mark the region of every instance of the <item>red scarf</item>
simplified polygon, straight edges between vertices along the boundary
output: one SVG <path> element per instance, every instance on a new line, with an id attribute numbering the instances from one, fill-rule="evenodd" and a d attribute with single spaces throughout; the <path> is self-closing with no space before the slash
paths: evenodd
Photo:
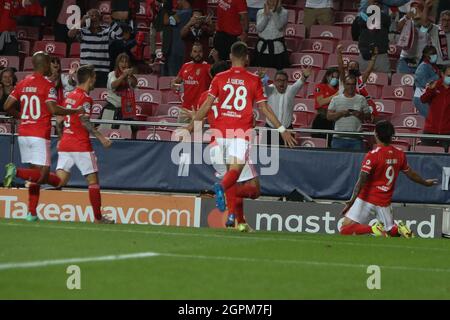
<path id="1" fill-rule="evenodd" d="M 417 32 L 414 23 L 411 19 L 407 19 L 398 40 L 397 45 L 401 48 L 405 50 L 409 50 L 412 46 L 417 35 L 416 32 Z"/>
<path id="2" fill-rule="evenodd" d="M 116 90 L 117 95 L 121 96 L 121 103 L 122 119 L 134 119 L 136 116 L 136 107 L 135 96 L 133 88 L 129 85 L 128 81 L 125 83 L 122 82 Z M 122 73 L 119 69 L 115 74 L 118 79 Z"/>
<path id="3" fill-rule="evenodd" d="M 448 45 L 445 31 L 439 25 L 439 47 L 442 57 L 443 61 L 445 61 L 449 60 L 449 58 Z"/>

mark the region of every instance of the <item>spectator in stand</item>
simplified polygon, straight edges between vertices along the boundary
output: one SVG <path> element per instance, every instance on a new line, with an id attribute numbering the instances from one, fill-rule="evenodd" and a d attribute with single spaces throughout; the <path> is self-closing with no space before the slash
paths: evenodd
<path id="1" fill-rule="evenodd" d="M 16 30 L 17 29 L 15 17 L 19 8 L 19 3 L 15 0 L 5 0 L 0 3 L 0 55 L 14 56 L 18 56 L 19 51 Z"/>
<path id="2" fill-rule="evenodd" d="M 15 70 L 11 68 L 4 68 L 0 73 L 0 112 L 5 112 L 3 106 L 12 90 L 13 90 L 17 82 L 17 78 L 15 75 Z"/>
<path id="3" fill-rule="evenodd" d="M 139 12 L 140 4 L 140 0 L 122 0 L 120 1 L 111 1 L 111 15 L 112 19 L 118 23 L 124 23 L 128 24 L 132 21 L 132 26 L 135 22 L 137 12 Z"/>
<path id="4" fill-rule="evenodd" d="M 41 4 L 39 0 L 20 0 L 21 6 L 18 13 L 17 20 L 18 25 L 25 26 L 29 26 L 36 27 L 40 28 L 45 19 L 44 8 Z"/>
<path id="5" fill-rule="evenodd" d="M 76 28 L 72 29 L 68 32 L 68 37 L 73 38 L 78 35 L 80 42 L 80 61 L 81 65 L 86 65 L 91 64 L 95 66 L 97 78 L 96 83 L 96 88 L 102 88 L 106 87 L 108 76 L 110 69 L 110 60 L 109 47 L 112 40 L 120 39 L 122 35 L 122 31 L 118 24 L 114 22 L 108 27 L 102 27 L 100 23 L 101 13 L 96 9 L 91 9 L 82 19 L 80 25 L 83 26 L 81 30 Z"/>
<path id="6" fill-rule="evenodd" d="M 374 72 L 390 73 L 391 69 L 388 55 L 389 45 L 389 32 L 391 21 L 390 16 L 382 11 L 381 13 L 380 29 L 376 29 L 370 30 L 367 26 L 368 16 L 365 14 L 357 19 L 353 26 L 354 37 L 357 35 L 359 51 L 360 51 L 359 62 L 361 70 L 366 70 L 374 52 L 375 46 L 378 50 L 378 56 L 374 68 Z M 381 6 L 380 0 L 368 0 L 371 5 Z"/>
<path id="7" fill-rule="evenodd" d="M 413 101 L 415 106 L 419 112 L 422 116 L 427 117 L 428 113 L 429 105 L 426 103 L 422 103 L 420 98 L 423 94 L 428 84 L 438 80 L 441 78 L 441 73 L 439 68 L 436 63 L 438 58 L 436 48 L 432 46 L 427 46 L 423 49 L 423 53 L 421 62 L 415 73 L 415 91 Z"/>
<path id="8" fill-rule="evenodd" d="M 315 104 L 315 109 L 317 110 L 317 114 L 312 124 L 312 129 L 334 130 L 334 122 L 327 119 L 328 107 L 333 97 L 339 94 L 339 71 L 335 68 L 329 68 L 326 72 L 321 82 L 322 83 L 317 84 L 315 90 L 314 94 Z M 329 135 L 325 134 L 318 133 L 310 135 L 313 137 L 320 138 L 325 138 Z M 329 146 L 331 146 L 331 138 L 328 141 Z"/>
<path id="9" fill-rule="evenodd" d="M 284 38 L 285 29 L 288 22 L 288 11 L 282 7 L 281 0 L 265 0 L 264 9 L 259 10 L 257 16 L 257 23 L 256 27 L 259 38 L 255 49 L 255 58 L 254 65 L 261 67 L 274 68 L 280 70 L 289 66 L 289 57 Z"/>
<path id="10" fill-rule="evenodd" d="M 450 66 L 447 66 L 444 73 L 443 78 L 433 82 L 428 85 L 425 92 L 420 98 L 422 103 L 428 103 L 430 107 L 425 123 L 424 130 L 424 134 L 450 135 Z M 439 145 L 444 147 L 447 153 L 449 148 L 450 140 L 431 139 L 422 139 L 422 143 L 426 145 Z"/>
<path id="11" fill-rule="evenodd" d="M 438 55 L 438 59 L 437 64 L 443 66 L 450 66 L 450 54 L 449 50 L 450 42 L 450 10 L 442 11 L 440 15 L 440 25 L 429 23 L 428 16 L 430 11 L 433 4 L 432 0 L 426 0 L 425 7 L 423 13 L 423 24 L 428 27 L 421 30 L 430 34 L 431 40 L 431 44 L 437 49 Z"/>
<path id="12" fill-rule="evenodd" d="M 178 74 L 176 78 L 172 80 L 171 86 L 174 91 L 181 92 L 183 93 L 182 100 L 182 108 L 185 110 L 179 114 L 178 122 L 185 123 L 189 121 L 189 118 L 185 115 L 194 109 L 197 104 L 199 96 L 208 89 L 211 81 L 210 70 L 210 66 L 203 58 L 203 48 L 201 43 L 195 43 L 192 49 L 191 55 L 192 61 L 184 64 Z"/>
<path id="13" fill-rule="evenodd" d="M 328 108 L 327 119 L 335 122 L 334 131 L 352 132 L 362 132 L 362 122 L 370 118 L 370 110 L 367 103 L 366 98 L 356 93 L 357 78 L 353 75 L 349 75 L 345 77 L 344 84 L 345 88 L 343 93 L 333 97 Z M 364 146 L 362 137 L 349 135 L 335 134 L 332 141 L 332 148 L 359 151 L 364 151 Z"/>
<path id="14" fill-rule="evenodd" d="M 54 83 L 54 86 L 57 92 L 57 101 L 58 105 L 62 106 L 64 105 L 64 101 L 66 97 L 70 92 L 74 90 L 77 84 L 75 78 L 77 69 L 71 69 L 68 74 L 66 73 L 62 73 L 61 63 L 59 57 L 51 57 L 51 61 L 50 65 L 51 75 L 47 78 Z"/>
<path id="15" fill-rule="evenodd" d="M 136 113 L 136 109 L 134 93 L 134 89 L 137 85 L 137 80 L 134 75 L 134 71 L 130 64 L 130 58 L 126 53 L 122 53 L 116 58 L 115 69 L 108 74 L 108 80 L 107 84 L 108 94 L 106 99 L 107 103 L 103 109 L 101 115 L 101 119 L 110 120 L 134 120 Z M 138 128 L 122 125 L 118 129 L 125 130 L 130 130 L 130 128 L 134 135 Z M 117 126 L 103 124 L 99 126 L 102 129 L 116 129 Z"/>
<path id="16" fill-rule="evenodd" d="M 163 35 L 163 39 L 164 55 L 166 60 L 164 65 L 163 74 L 165 76 L 176 76 L 184 63 L 185 46 L 183 41 L 181 38 L 181 30 L 189 21 L 192 15 L 192 11 L 190 1 L 186 0 L 179 0 L 177 10 L 172 14 L 174 12 L 167 11 L 164 15 L 164 25 L 171 29 L 169 39 L 166 39 L 166 35 Z"/>
<path id="17" fill-rule="evenodd" d="M 214 39 L 214 48 L 218 51 L 220 60 L 229 60 L 230 49 L 233 43 L 240 40 L 246 43 L 248 31 L 248 20 L 247 5 L 245 0 L 219 0 L 217 6 L 217 14 L 216 33 Z"/>
<path id="18" fill-rule="evenodd" d="M 204 52 L 204 57 L 209 57 L 210 53 L 209 44 L 209 38 L 214 35 L 214 25 L 212 21 L 212 16 L 205 17 L 201 11 L 197 10 L 193 10 L 192 16 L 190 20 L 181 30 L 181 37 L 184 41 L 185 49 L 185 62 L 189 61 L 191 57 L 191 53 L 193 44 L 198 42 L 202 44 Z"/>
<path id="19" fill-rule="evenodd" d="M 331 25 L 334 23 L 333 6 L 333 0 L 307 0 L 305 5 L 304 16 L 303 24 L 305 25 L 307 37 L 309 36 L 309 32 L 312 25 L 317 25 L 315 24 L 324 25 Z"/>
<path id="20" fill-rule="evenodd" d="M 302 75 L 293 85 L 288 85 L 288 74 L 282 70 L 277 71 L 274 78 L 274 84 L 269 85 L 265 81 L 265 93 L 268 99 L 268 103 L 272 108 L 283 126 L 288 129 L 292 129 L 293 116 L 295 101 L 295 96 L 302 87 L 311 73 L 311 67 L 306 68 L 302 68 Z M 279 138 L 278 145 L 285 145 L 284 141 L 281 137 L 278 132 L 269 130 L 267 140 L 268 144 L 271 144 L 272 139 L 271 138 L 272 134 L 276 134 Z M 266 119 L 266 128 L 276 129 L 270 121 Z M 265 76 L 264 72 L 261 76 Z"/>
<path id="21" fill-rule="evenodd" d="M 397 65 L 397 73 L 414 74 L 419 64 L 420 57 L 424 47 L 430 42 L 430 39 L 428 33 L 420 32 L 422 25 L 422 14 L 424 6 L 423 0 L 412 0 L 410 6 L 410 10 L 399 22 L 397 31 L 401 32 L 399 45 L 403 48 L 400 55 L 400 58 Z"/>
<path id="22" fill-rule="evenodd" d="M 339 93 L 342 94 L 345 88 L 344 83 L 346 76 L 351 75 L 355 76 L 357 78 L 357 82 L 356 93 L 361 95 L 365 97 L 369 106 L 372 110 L 372 114 L 374 117 L 377 116 L 376 104 L 372 98 L 367 90 L 366 85 L 367 81 L 369 77 L 372 72 L 376 62 L 378 49 L 375 47 L 374 53 L 366 69 L 362 75 L 361 73 L 358 61 L 349 61 L 346 67 L 345 67 L 342 54 L 342 46 L 343 45 L 339 44 L 336 49 L 338 62 L 338 70 L 340 75 L 339 86 Z"/>
<path id="23" fill-rule="evenodd" d="M 250 22 L 256 22 L 257 20 L 257 12 L 262 9 L 263 9 L 265 4 L 266 0 L 247 0 L 246 3 L 247 3 L 248 11 L 248 18 Z"/>

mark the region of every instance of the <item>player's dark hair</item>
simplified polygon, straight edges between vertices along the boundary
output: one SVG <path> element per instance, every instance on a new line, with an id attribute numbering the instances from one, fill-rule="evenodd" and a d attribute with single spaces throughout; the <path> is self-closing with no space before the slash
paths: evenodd
<path id="1" fill-rule="evenodd" d="M 338 73 L 339 75 L 339 71 L 338 69 L 333 67 L 334 68 L 328 68 L 322 79 L 321 83 L 326 84 L 328 83 L 328 77 L 334 74 L 334 73 Z"/>
<path id="2" fill-rule="evenodd" d="M 354 75 L 350 74 L 346 76 L 345 75 L 344 84 L 348 81 L 346 80 L 351 80 L 355 81 L 355 86 L 357 83 L 357 77 Z"/>
<path id="3" fill-rule="evenodd" d="M 79 66 L 77 73 L 77 78 L 78 84 L 82 84 L 89 80 L 89 79 L 95 75 L 95 67 L 92 65 L 85 65 L 80 67 Z"/>
<path id="4" fill-rule="evenodd" d="M 230 64 L 226 61 L 221 61 L 214 63 L 211 68 L 210 71 L 211 76 L 214 77 L 219 73 L 226 71 L 229 69 L 230 69 Z"/>
<path id="5" fill-rule="evenodd" d="M 395 134 L 395 129 L 391 122 L 390 122 L 386 120 L 381 120 L 376 123 L 375 130 L 377 136 L 380 141 L 385 144 L 389 144 L 392 142 L 392 138 Z"/>
<path id="6" fill-rule="evenodd" d="M 285 77 L 287 78 L 285 79 L 289 79 L 289 77 L 286 71 L 282 70 L 279 70 L 275 73 L 274 77 L 274 81 L 277 77 L 277 76 L 281 75 Z"/>
<path id="7" fill-rule="evenodd" d="M 231 53 L 235 58 L 242 59 L 246 57 L 248 53 L 248 48 L 247 44 L 241 41 L 238 41 L 233 44 L 231 48 Z"/>

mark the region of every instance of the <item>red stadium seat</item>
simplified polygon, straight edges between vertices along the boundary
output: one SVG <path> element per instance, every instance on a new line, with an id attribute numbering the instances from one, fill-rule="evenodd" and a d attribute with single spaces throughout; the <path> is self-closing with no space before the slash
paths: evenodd
<path id="1" fill-rule="evenodd" d="M 71 68 L 78 69 L 80 65 L 80 61 L 79 58 L 62 58 L 61 61 L 61 67 L 63 71 L 69 71 Z"/>
<path id="2" fill-rule="evenodd" d="M 158 77 L 154 75 L 142 74 L 136 74 L 135 76 L 137 79 L 137 88 L 144 89 L 158 89 Z"/>
<path id="3" fill-rule="evenodd" d="M 374 99 L 378 99 L 382 97 L 381 96 L 380 93 L 378 89 L 378 86 L 369 84 L 366 84 L 366 89 L 371 97 Z M 382 98 L 385 99 L 385 97 Z"/>
<path id="4" fill-rule="evenodd" d="M 162 130 L 160 129 L 156 130 L 149 129 L 145 130 L 138 130 L 136 138 L 140 140 L 149 140 L 172 141 L 172 135 L 174 131 L 170 130 Z"/>
<path id="5" fill-rule="evenodd" d="M 335 25 L 352 25 L 358 13 L 354 12 L 339 11 L 335 13 Z"/>
<path id="6" fill-rule="evenodd" d="M 53 56 L 57 56 L 62 58 L 66 56 L 66 43 L 61 42 L 49 41 L 36 41 L 34 44 L 33 50 L 34 52 L 39 51 L 43 51 Z"/>
<path id="7" fill-rule="evenodd" d="M 293 67 L 302 66 L 311 66 L 318 71 L 319 70 L 324 68 L 325 63 L 325 59 L 324 55 L 316 53 L 294 53 L 290 55 L 290 60 Z"/>
<path id="8" fill-rule="evenodd" d="M 179 115 L 180 110 L 180 106 L 179 105 L 161 104 L 157 106 L 156 106 L 154 114 L 154 116 L 176 117 L 176 119 Z"/>
<path id="9" fill-rule="evenodd" d="M 376 73 L 372 72 L 369 76 L 367 80 L 367 84 L 371 84 L 379 86 L 387 86 L 389 81 L 388 76 L 386 73 Z"/>
<path id="10" fill-rule="evenodd" d="M 414 74 L 408 74 L 394 73 L 392 77 L 392 85 L 395 86 L 414 86 L 415 79 L 414 78 Z"/>
<path id="11" fill-rule="evenodd" d="M 395 112 L 395 102 L 390 100 L 374 100 L 375 104 L 376 104 L 376 108 L 378 112 L 381 116 L 388 116 L 388 117 L 392 116 Z"/>
<path id="12" fill-rule="evenodd" d="M 8 68 L 6 67 L 15 68 L 18 72 L 20 67 L 20 62 L 19 57 L 15 56 L 0 56 L 0 68 Z"/>
<path id="13" fill-rule="evenodd" d="M 308 112 L 298 111 L 294 111 L 293 115 L 293 119 L 292 124 L 294 128 L 306 128 L 310 126 L 311 117 L 310 114 L 312 113 Z"/>
<path id="14" fill-rule="evenodd" d="M 314 99 L 295 98 L 294 101 L 294 111 L 298 111 L 309 112 L 315 113 L 316 111 L 314 107 L 315 102 Z"/>
<path id="15" fill-rule="evenodd" d="M 22 80 L 27 76 L 33 73 L 31 72 L 26 72 L 20 71 L 15 73 L 16 76 L 18 81 L 21 81 Z"/>
<path id="16" fill-rule="evenodd" d="M 388 53 L 389 58 L 393 58 L 398 59 L 400 57 L 401 49 L 394 44 L 389 44 L 389 48 Z"/>
<path id="17" fill-rule="evenodd" d="M 295 10 L 288 9 L 287 12 L 288 10 L 288 23 L 290 23 L 295 24 L 296 22 L 296 16 L 297 14 Z"/>
<path id="18" fill-rule="evenodd" d="M 131 134 L 131 130 L 127 130 L 111 129 L 99 129 L 99 130 L 104 136 L 109 138 L 110 139 L 130 139 L 132 138 Z"/>
<path id="19" fill-rule="evenodd" d="M 423 129 L 425 120 L 422 116 L 418 115 L 414 115 L 410 114 L 411 115 L 398 115 L 394 116 L 391 120 L 392 124 L 396 127 L 410 129 L 416 131 Z"/>
<path id="20" fill-rule="evenodd" d="M 11 133 L 11 124 L 9 123 L 0 123 L 0 134 L 6 134 Z"/>
<path id="21" fill-rule="evenodd" d="M 394 86 L 384 86 L 383 88 L 382 95 L 383 99 L 401 100 L 402 101 L 407 100 L 411 101 L 413 97 L 413 92 L 414 94 L 412 87 Z"/>
<path id="22" fill-rule="evenodd" d="M 304 25 L 292 24 L 287 24 L 285 32 L 285 37 L 291 38 L 295 38 L 304 39 L 305 37 L 306 30 Z"/>
<path id="23" fill-rule="evenodd" d="M 103 109 L 107 102 L 104 100 L 94 100 L 91 109 L 91 116 L 94 115 L 100 115 Z"/>
<path id="24" fill-rule="evenodd" d="M 415 138 L 402 137 L 394 136 L 393 138 L 393 142 L 394 140 L 396 144 L 401 144 L 405 145 L 409 147 L 412 145 L 417 144 L 415 140 L 418 140 Z M 396 127 L 395 130 L 396 134 L 416 134 L 419 132 L 415 129 L 408 128 L 402 127 Z"/>
<path id="25" fill-rule="evenodd" d="M 162 91 L 163 95 L 163 103 L 168 104 L 181 104 L 182 102 L 180 95 L 181 94 L 176 93 L 172 91 Z"/>
<path id="26" fill-rule="evenodd" d="M 300 147 L 315 148 L 327 148 L 327 144 L 326 139 L 317 138 L 301 137 L 299 138 L 298 139 L 298 144 Z"/>
<path id="27" fill-rule="evenodd" d="M 80 56 L 80 43 L 78 42 L 73 42 L 71 45 L 70 50 L 69 57 L 74 58 L 74 57 L 79 58 Z"/>
<path id="28" fill-rule="evenodd" d="M 106 99 L 108 94 L 108 92 L 107 88 L 95 88 L 90 94 L 93 100 L 98 100 L 102 101 Z"/>
<path id="29" fill-rule="evenodd" d="M 303 24 L 304 16 L 304 10 L 299 10 L 297 14 L 297 24 L 301 25 Z"/>
<path id="30" fill-rule="evenodd" d="M 437 146 L 432 146 L 416 145 L 414 149 L 414 152 L 423 153 L 445 153 L 445 151 L 443 147 Z"/>
<path id="31" fill-rule="evenodd" d="M 402 114 L 418 114 L 418 111 L 415 107 L 413 103 L 414 102 L 409 101 L 405 101 L 401 103 L 401 107 L 400 112 Z"/>
<path id="32" fill-rule="evenodd" d="M 344 35 L 342 27 L 336 26 L 314 25 L 311 27 L 310 34 L 310 38 L 313 39 L 325 39 L 338 40 L 342 40 Z"/>
<path id="33" fill-rule="evenodd" d="M 333 53 L 335 46 L 334 42 L 329 40 L 319 39 L 306 39 L 302 41 L 300 51 L 303 53 L 322 53 L 329 54 Z"/>
<path id="34" fill-rule="evenodd" d="M 24 61 L 23 70 L 21 71 L 29 71 L 27 72 L 33 71 L 32 58 L 33 57 L 26 57 Z"/>
<path id="35" fill-rule="evenodd" d="M 249 23 L 248 35 L 250 35 L 257 36 L 258 34 L 256 27 L 256 23 L 252 22 Z"/>
<path id="36" fill-rule="evenodd" d="M 336 68 L 338 67 L 338 63 L 337 54 L 330 54 L 327 61 L 326 66 L 328 68 L 334 67 Z M 353 54 L 343 54 L 343 57 L 344 65 L 346 65 L 351 61 L 357 61 L 357 57 Z"/>
<path id="37" fill-rule="evenodd" d="M 39 28 L 35 27 L 18 26 L 16 30 L 17 38 L 19 39 L 36 41 L 39 40 Z"/>
<path id="38" fill-rule="evenodd" d="M 149 103 L 156 104 L 161 104 L 162 102 L 162 95 L 160 91 L 148 89 L 136 89 L 135 92 L 136 101 Z"/>
<path id="39" fill-rule="evenodd" d="M 405 152 L 409 151 L 410 146 L 407 144 L 405 144 L 397 142 L 392 142 L 392 144 L 391 145 Z"/>
<path id="40" fill-rule="evenodd" d="M 177 77 L 165 76 L 161 76 L 163 77 L 159 77 L 158 83 L 159 81 L 158 89 L 162 91 L 163 90 L 171 90 L 171 81 Z"/>
<path id="41" fill-rule="evenodd" d="M 288 81 L 291 83 L 295 82 L 301 77 L 302 73 L 300 68 L 287 68 L 283 70 L 288 74 Z M 315 78 L 315 73 L 314 70 L 308 79 L 307 82 L 313 82 Z"/>
<path id="42" fill-rule="evenodd" d="M 343 46 L 342 50 L 343 54 L 348 55 L 354 55 L 358 56 L 359 55 L 359 51 L 358 42 L 350 40 L 343 40 L 338 43 Z"/>

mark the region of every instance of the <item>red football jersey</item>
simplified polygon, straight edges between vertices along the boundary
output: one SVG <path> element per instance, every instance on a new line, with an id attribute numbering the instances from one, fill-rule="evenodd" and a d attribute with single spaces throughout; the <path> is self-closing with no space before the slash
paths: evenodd
<path id="1" fill-rule="evenodd" d="M 14 18 L 17 13 L 18 7 L 18 2 L 15 0 L 6 0 L 1 4 L 0 5 L 0 32 L 9 31 L 16 31 L 16 21 Z"/>
<path id="2" fill-rule="evenodd" d="M 28 76 L 17 84 L 10 96 L 20 102 L 21 109 L 20 114 L 21 119 L 18 131 L 19 136 L 29 136 L 38 137 L 46 139 L 50 139 L 51 131 L 51 119 L 52 115 L 48 110 L 46 103 L 52 101 L 56 103 L 57 99 L 56 91 L 53 84 L 42 75 L 38 73 L 33 73 L 32 75 Z"/>
<path id="3" fill-rule="evenodd" d="M 240 21 L 240 13 L 247 13 L 247 5 L 245 0 L 219 0 L 217 4 L 217 24 L 216 30 L 220 32 L 224 32 L 232 35 L 237 36 L 241 35 L 243 31 Z"/>
<path id="4" fill-rule="evenodd" d="M 241 130 L 245 132 L 253 127 L 253 102 L 257 104 L 267 101 L 267 97 L 265 96 L 260 78 L 256 75 L 249 72 L 244 68 L 238 67 L 232 67 L 230 70 L 217 74 L 211 84 L 209 91 L 209 95 L 218 99 L 217 108 L 217 116 L 215 122 L 215 128 L 221 131 L 224 138 L 231 138 L 236 136 L 235 133 L 229 132 L 227 135 L 227 130 Z"/>
<path id="5" fill-rule="evenodd" d="M 369 180 L 360 192 L 358 196 L 361 199 L 365 201 L 378 206 L 385 207 L 390 205 L 396 181 L 400 171 L 407 172 L 409 169 L 405 154 L 403 151 L 392 146 L 378 146 L 374 150 L 370 151 L 363 160 L 361 171 L 365 172 L 369 174 Z"/>
<path id="6" fill-rule="evenodd" d="M 63 152 L 89 152 L 93 151 L 88 130 L 83 125 L 80 120 L 80 117 L 86 114 L 90 115 L 93 102 L 92 98 L 88 94 L 87 92 L 80 88 L 77 88 L 68 95 L 65 100 L 64 107 L 67 109 L 82 109 L 85 111 L 79 113 L 65 116 L 63 134 L 60 142 L 58 151 Z"/>
<path id="7" fill-rule="evenodd" d="M 207 62 L 200 63 L 188 62 L 183 65 L 177 76 L 183 79 L 183 86 L 182 107 L 190 110 L 194 109 L 197 104 L 199 95 L 203 92 L 208 89 L 211 81 L 211 78 L 209 74 L 210 66 Z"/>
<path id="8" fill-rule="evenodd" d="M 317 97 L 321 96 L 325 98 L 329 97 L 335 94 L 338 90 L 338 88 L 330 87 L 328 84 L 320 83 L 318 85 L 317 83 L 314 93 L 315 105 L 315 109 L 322 109 L 320 108 L 328 109 L 328 105 L 325 105 L 321 106 L 318 104 Z"/>

